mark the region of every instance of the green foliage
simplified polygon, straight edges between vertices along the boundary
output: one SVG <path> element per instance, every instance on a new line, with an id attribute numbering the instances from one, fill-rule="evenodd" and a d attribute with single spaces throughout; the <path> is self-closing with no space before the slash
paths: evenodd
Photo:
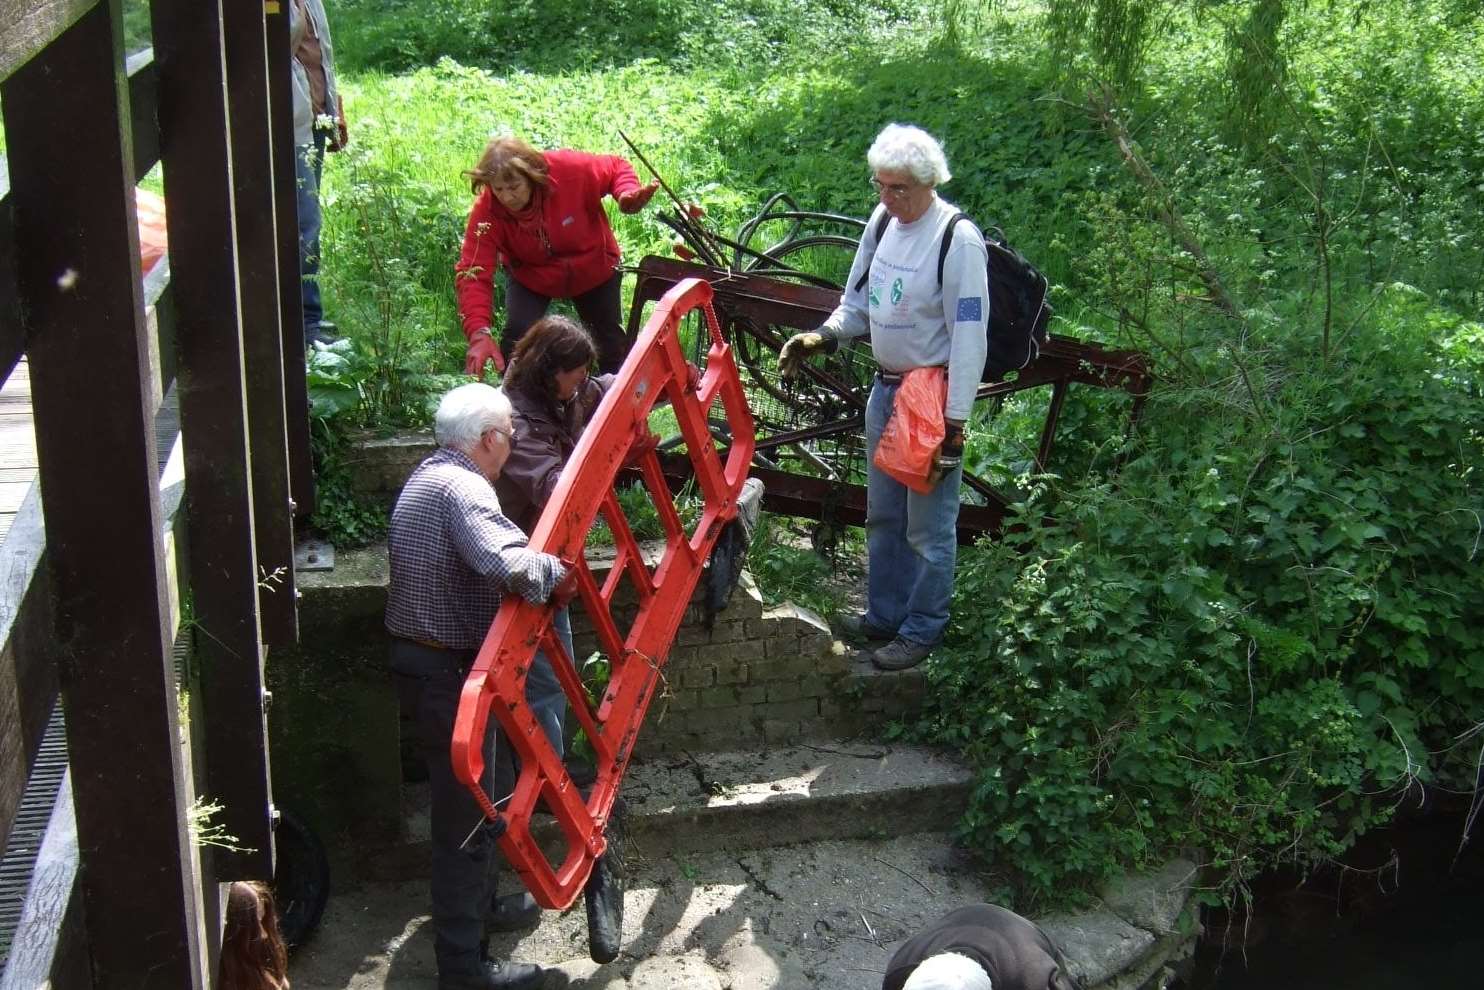
<path id="1" fill-rule="evenodd" d="M 963 837 L 1000 869 L 1016 875 L 1021 897 L 1033 903 L 1065 899 L 1123 868 L 1182 847 L 1202 848 L 1224 894 L 1278 859 L 1307 864 L 1338 855 L 1363 830 L 1385 820 L 1401 793 L 1415 783 L 1466 784 L 1474 770 L 1454 740 L 1484 709 L 1484 636 L 1468 618 L 1484 611 L 1484 584 L 1479 583 L 1481 490 L 1477 467 L 1484 459 L 1483 328 L 1431 307 L 1415 291 L 1399 287 L 1384 293 L 1372 328 L 1353 341 L 1345 359 L 1320 372 L 1295 372 L 1267 397 L 1267 418 L 1231 410 L 1217 389 L 1170 390 L 1152 403 L 1141 443 L 1120 475 L 1059 491 L 1027 478 L 1026 519 L 1047 519 L 1002 544 L 982 544 L 962 557 L 949 650 L 931 669 L 936 689 L 928 736 L 960 747 L 982 769 Z"/>
<path id="2" fill-rule="evenodd" d="M 811 548 L 806 538 L 794 532 L 787 518 L 764 512 L 748 550 L 747 563 L 765 603 L 770 606 L 790 602 L 806 607 L 826 618 L 840 611 L 845 596 L 834 578 L 834 568 L 830 561 Z"/>
<path id="3" fill-rule="evenodd" d="M 741 0 L 723 5 L 700 0 L 593 0 L 584 4 L 544 4 L 529 0 L 447 0 L 435 4 L 420 0 L 341 0 L 336 9 L 335 36 L 341 59 L 350 67 L 401 70 L 432 64 L 442 57 L 505 71 L 559 72 L 619 66 L 656 58 L 683 65 L 766 65 L 797 56 L 802 51 L 853 43 L 870 22 L 896 23 L 915 6 L 910 0 Z"/>
<path id="4" fill-rule="evenodd" d="M 353 342 L 310 366 L 316 416 L 332 428 L 416 422 L 462 362 L 450 287 L 470 193 L 460 177 L 493 132 L 517 132 L 536 144 L 626 154 L 616 130 L 632 135 L 681 196 L 702 200 L 718 229 L 730 232 L 778 189 L 808 207 L 864 215 L 873 205 L 863 153 L 884 121 L 913 121 L 942 137 L 955 177 L 943 194 L 981 221 L 998 224 L 1052 278 L 1057 331 L 1151 353 L 1160 377 L 1136 437 L 1124 438 L 1128 398 L 1078 387 L 1068 395 L 1049 476 L 1033 473 L 1044 395 L 1029 393 L 975 413 L 967 455 L 971 466 L 1023 502 L 1024 533 L 963 552 L 952 640 L 930 667 L 937 702 L 921 731 L 970 759 L 980 778 L 961 832 L 968 845 L 1015 878 L 1022 902 L 1074 899 L 1112 871 L 1184 846 L 1204 850 L 1215 890 L 1227 895 L 1276 858 L 1308 863 L 1340 854 L 1358 832 L 1385 818 L 1402 787 L 1463 782 L 1467 765 L 1456 744 L 1484 711 L 1479 480 L 1484 287 L 1484 78 L 1476 69 L 1484 28 L 1477 6 L 1456 0 L 1385 4 L 1191 0 L 907 5 L 841 0 L 710 5 L 690 0 L 606 0 L 596 8 L 358 0 L 333 11 L 351 116 L 352 149 L 326 163 L 326 302 Z M 768 518 L 749 559 L 765 596 L 834 612 L 827 567 L 782 520 Z M 1138 182 L 1082 109 L 1085 83 L 1118 81 L 1112 106 L 1159 186 Z M 630 262 L 669 243 L 654 207 L 635 217 L 609 214 Z M 1238 312 L 1223 315 L 1208 303 L 1208 274 L 1218 275 Z M 1201 261 L 1169 229 L 1173 207 L 1205 254 Z"/>

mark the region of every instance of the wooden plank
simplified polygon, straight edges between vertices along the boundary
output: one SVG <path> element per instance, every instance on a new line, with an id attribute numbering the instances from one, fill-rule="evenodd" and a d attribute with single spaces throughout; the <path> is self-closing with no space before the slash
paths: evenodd
<path id="1" fill-rule="evenodd" d="M 295 160 L 289 36 L 289 11 L 286 3 L 267 10 L 266 21 L 270 94 L 270 122 L 272 165 L 275 188 L 285 192 L 276 198 L 274 208 L 277 234 L 279 283 L 284 288 L 279 297 L 289 458 L 291 495 L 296 517 L 307 518 L 313 512 L 316 495 L 310 439 L 310 415 L 306 379 L 301 291 L 298 238 Z"/>
<path id="2" fill-rule="evenodd" d="M 226 4 L 223 11 L 235 201 L 237 210 L 238 268 L 242 292 L 244 356 L 247 374 L 247 393 L 257 557 L 260 569 L 259 610 L 265 646 L 291 646 L 298 638 L 293 559 L 293 515 L 291 507 L 285 409 L 284 357 L 274 203 L 277 195 L 294 198 L 294 189 L 276 189 L 272 168 L 265 20 L 262 4 Z M 297 280 L 286 287 L 297 294 Z M 250 738 L 236 740 L 241 745 L 251 745 Z"/>
<path id="3" fill-rule="evenodd" d="M 15 288 L 16 274 L 16 253 L 14 237 L 13 198 L 9 193 L 8 170 L 4 161 L 0 159 L 0 379 L 7 378 L 24 353 L 25 345 L 24 328 Z"/>
<path id="4" fill-rule="evenodd" d="M 177 376 L 185 460 L 188 566 L 196 621 L 195 655 L 200 666 L 208 731 L 207 796 L 225 806 L 222 823 L 247 851 L 217 855 L 218 880 L 271 877 L 273 863 L 265 743 L 229 750 L 238 719 L 248 722 L 240 731 L 261 733 L 264 724 L 262 682 L 263 659 L 258 606 L 258 577 L 243 346 L 243 314 L 235 225 L 249 220 L 234 204 L 221 8 L 198 0 L 154 0 L 152 26 L 159 85 L 159 113 L 177 339 Z"/>
<path id="5" fill-rule="evenodd" d="M 44 554 L 45 540 L 39 490 L 34 487 L 14 519 L 0 548 L 0 834 L 7 836 L 59 690 L 51 606 Z"/>
<path id="6" fill-rule="evenodd" d="M 0 8 L 0 80 L 5 79 L 43 49 L 98 2 L 98 0 L 20 0 Z"/>
<path id="7" fill-rule="evenodd" d="M 128 146 L 119 0 L 90 9 L 42 53 L 13 73 L 1 88 L 14 199 L 18 297 L 32 336 L 29 354 L 42 491 L 70 493 L 97 491 L 101 479 L 108 479 L 107 512 L 90 497 L 58 497 L 45 507 L 45 528 L 58 640 L 65 646 L 61 667 L 86 919 L 87 953 L 96 986 L 203 987 L 198 888 L 185 814 L 191 796 L 183 775 L 175 682 L 166 627 L 169 617 L 152 419 L 145 382 L 149 373 L 133 198 L 134 178 Z M 86 374 L 87 403 L 79 403 L 79 354 L 107 374 Z M 140 891 L 150 891 L 149 910 L 140 910 Z"/>
<path id="8" fill-rule="evenodd" d="M 135 175 L 144 176 L 158 162 L 160 154 L 159 129 L 156 117 L 158 88 L 152 50 L 146 49 L 130 56 L 126 64 L 129 81 L 130 128 Z"/>
<path id="9" fill-rule="evenodd" d="M 0 481 L 0 513 L 14 514 L 18 511 L 31 485 L 31 478 L 20 481 Z"/>

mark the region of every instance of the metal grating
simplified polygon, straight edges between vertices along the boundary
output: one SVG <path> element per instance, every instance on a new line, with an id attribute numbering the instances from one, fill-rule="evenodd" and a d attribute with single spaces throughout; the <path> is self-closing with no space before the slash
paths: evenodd
<path id="1" fill-rule="evenodd" d="M 0 862 L 0 973 L 4 969 L 22 913 L 36 863 L 67 768 L 65 716 L 60 703 L 55 706 L 32 767 L 30 775 Z M 188 630 L 181 630 L 173 649 L 174 667 L 178 683 L 184 678 L 189 667 L 190 637 Z"/>
<path id="2" fill-rule="evenodd" d="M 35 864 L 67 766 L 65 722 L 61 706 L 57 705 L 54 709 L 36 757 L 0 863 L 0 969 L 8 959 L 14 935 L 19 922 Z"/>

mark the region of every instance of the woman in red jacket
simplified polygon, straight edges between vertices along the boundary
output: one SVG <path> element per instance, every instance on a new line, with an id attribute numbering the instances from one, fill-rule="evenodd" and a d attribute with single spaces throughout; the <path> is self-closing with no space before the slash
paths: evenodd
<path id="1" fill-rule="evenodd" d="M 475 168 L 465 172 L 475 196 L 456 273 L 456 296 L 468 343 L 466 373 L 482 375 L 488 360 L 501 372 L 520 337 L 545 313 L 552 298 L 571 299 L 581 320 L 591 329 L 598 347 L 599 371 L 614 372 L 620 367 L 628 347 L 620 316 L 620 251 L 601 204 L 604 195 L 612 195 L 624 213 L 638 213 L 651 199 L 659 184 L 641 185 L 631 165 L 622 158 L 562 149 L 540 153 L 516 137 L 491 139 Z M 491 334 L 495 268 L 503 263 L 508 273 L 504 331 L 497 346 Z"/>

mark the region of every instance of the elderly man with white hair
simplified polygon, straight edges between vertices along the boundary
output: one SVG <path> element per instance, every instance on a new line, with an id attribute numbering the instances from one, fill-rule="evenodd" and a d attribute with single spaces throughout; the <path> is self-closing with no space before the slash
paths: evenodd
<path id="1" fill-rule="evenodd" d="M 1079 984 L 1070 974 L 1061 952 L 1039 927 L 1012 911 L 992 904 L 978 904 L 955 909 L 905 942 L 890 959 L 881 990 L 1078 990 Z"/>
<path id="2" fill-rule="evenodd" d="M 835 350 L 840 342 L 868 333 L 878 370 L 868 403 L 865 424 L 868 452 L 867 538 L 868 558 L 868 606 L 864 614 L 842 617 L 842 631 L 854 641 L 884 643 L 871 654 L 876 666 L 889 670 L 909 669 L 924 660 L 942 639 L 949 618 L 956 554 L 963 431 L 985 363 L 989 301 L 985 242 L 972 223 L 955 223 L 946 255 L 940 255 L 947 227 L 959 211 L 937 195 L 936 188 L 951 178 L 940 143 L 920 128 L 891 123 L 878 136 L 866 155 L 880 202 L 861 239 L 841 303 L 817 331 L 793 335 L 779 354 L 783 377 L 793 377 L 805 356 Z M 903 375 L 916 368 L 946 367 L 945 437 L 937 453 L 932 490 L 920 494 L 874 465 L 874 455 L 894 406 Z"/>
<path id="3" fill-rule="evenodd" d="M 493 486 L 517 441 L 511 403 L 501 390 L 477 382 L 456 387 L 443 397 L 435 416 L 435 436 L 440 448 L 413 471 L 392 512 L 389 540 L 390 576 L 385 624 L 391 636 L 390 657 L 404 711 L 415 720 L 431 784 L 432 912 L 440 990 L 527 990 L 541 985 L 544 977 L 539 966 L 487 960 L 483 951 L 494 842 L 477 826 L 484 820 L 481 809 L 453 774 L 450 749 L 460 689 L 505 594 L 514 593 L 533 602 L 545 602 L 568 573 L 558 557 L 528 549 L 526 534 L 503 513 Z M 495 765 L 493 719 L 485 756 L 486 773 Z"/>

